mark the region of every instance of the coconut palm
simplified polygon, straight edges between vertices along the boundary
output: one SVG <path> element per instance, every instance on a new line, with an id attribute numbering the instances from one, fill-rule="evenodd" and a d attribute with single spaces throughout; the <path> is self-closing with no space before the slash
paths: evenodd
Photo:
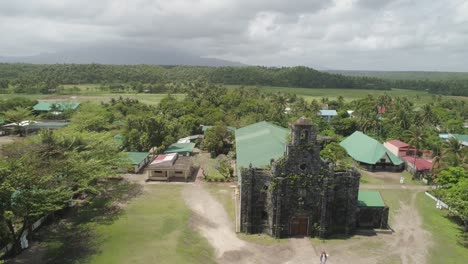
<path id="1" fill-rule="evenodd" d="M 452 166 L 461 166 L 466 167 L 468 166 L 468 162 L 467 158 L 468 154 L 468 149 L 462 145 L 460 141 L 454 137 L 450 137 L 443 145 L 442 158 L 443 160 Z"/>

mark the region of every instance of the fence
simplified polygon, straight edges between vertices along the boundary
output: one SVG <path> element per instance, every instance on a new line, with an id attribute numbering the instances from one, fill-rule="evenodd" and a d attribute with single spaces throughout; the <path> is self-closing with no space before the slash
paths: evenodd
<path id="1" fill-rule="evenodd" d="M 29 230 L 25 230 L 21 236 L 20 242 L 21 240 L 21 245 L 23 249 L 28 247 L 27 235 L 29 234 Z M 43 223 L 46 220 L 47 216 L 44 216 L 37 220 L 31 227 L 31 231 L 33 231 L 40 227 Z M 8 253 L 13 247 L 13 243 L 8 243 L 4 248 L 0 249 L 0 256 Z"/>

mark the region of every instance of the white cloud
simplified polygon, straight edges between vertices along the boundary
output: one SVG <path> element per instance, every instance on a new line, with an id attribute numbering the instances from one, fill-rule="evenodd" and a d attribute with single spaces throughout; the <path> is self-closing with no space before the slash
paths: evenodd
<path id="1" fill-rule="evenodd" d="M 340 69 L 441 70 L 468 70 L 468 65 L 459 62 L 468 60 L 468 3 L 463 0 L 431 1 L 397 0 L 386 1 L 368 0 L 302 0 L 294 1 L 272 0 L 66 0 L 16 0 L 0 2 L 0 30 L 3 36 L 0 45 L 0 55 L 27 55 L 89 45 L 99 45 L 117 42 L 132 45 L 149 47 L 161 45 L 172 46 L 203 56 L 224 58 L 255 65 L 306 65 Z"/>

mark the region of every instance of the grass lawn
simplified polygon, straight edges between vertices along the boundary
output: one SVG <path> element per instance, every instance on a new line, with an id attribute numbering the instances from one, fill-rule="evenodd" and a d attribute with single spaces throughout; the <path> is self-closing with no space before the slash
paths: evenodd
<path id="1" fill-rule="evenodd" d="M 431 232 L 434 244 L 428 253 L 429 255 L 428 259 L 430 263 L 461 263 L 459 264 L 465 263 L 468 258 L 468 250 L 457 243 L 457 236 L 462 232 L 461 227 L 452 221 L 447 216 L 447 210 L 440 210 L 435 208 L 435 202 L 422 192 L 417 195 L 417 204 L 419 212 L 423 220 L 423 228 Z"/>
<path id="2" fill-rule="evenodd" d="M 90 234 L 86 237 L 81 237 L 77 240 L 72 237 L 63 240 L 63 236 L 67 236 L 67 230 L 57 231 L 56 238 L 48 239 L 47 244 L 49 251 L 46 255 L 49 263 L 94 263 L 98 264 L 107 263 L 202 263 L 215 263 L 213 250 L 207 241 L 190 228 L 191 210 L 185 206 L 181 193 L 183 186 L 177 185 L 150 185 L 142 194 L 130 201 L 128 205 L 119 213 L 109 213 L 101 207 L 92 205 L 88 209 L 96 216 L 83 218 L 83 213 L 79 214 L 82 218 L 72 219 L 73 224 L 68 226 L 69 230 L 69 236 L 80 236 L 85 233 Z M 70 243 L 75 242 L 83 244 L 78 248 L 70 249 Z M 106 218 L 108 214 L 113 215 L 111 219 Z"/>
<path id="3" fill-rule="evenodd" d="M 360 171 L 361 174 L 360 183 L 365 184 L 385 184 L 387 183 L 383 180 L 375 177 L 373 177 L 365 171 L 361 170 Z"/>
<path id="4" fill-rule="evenodd" d="M 425 185 L 422 181 L 418 180 L 413 180 L 411 175 L 409 172 L 405 171 L 401 172 L 398 177 L 391 176 L 393 177 L 381 178 L 377 177 L 366 171 L 362 169 L 358 171 L 361 173 L 360 183 L 363 184 L 387 185 L 400 185 L 400 176 L 403 176 L 405 178 L 404 185 Z"/>
<path id="5" fill-rule="evenodd" d="M 218 180 L 220 181 L 225 179 L 225 178 L 216 168 L 217 161 L 213 158 L 211 158 L 209 153 L 203 152 L 196 156 L 194 160 L 194 165 L 199 166 L 202 168 L 206 176 L 206 180 L 212 181 L 216 181 Z"/>

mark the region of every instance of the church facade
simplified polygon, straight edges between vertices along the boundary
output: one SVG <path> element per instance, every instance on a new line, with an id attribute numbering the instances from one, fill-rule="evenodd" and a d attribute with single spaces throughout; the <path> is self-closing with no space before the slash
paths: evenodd
<path id="1" fill-rule="evenodd" d="M 317 139 L 317 130 L 315 125 L 305 118 L 301 118 L 294 123 L 290 125 L 290 132 L 291 140 L 281 139 L 282 135 L 290 134 L 286 130 L 267 123 L 257 127 L 255 131 L 243 132 L 241 128 L 236 134 L 238 158 L 238 169 L 240 193 L 240 231 L 247 233 L 265 233 L 278 238 L 294 236 L 314 236 L 325 237 L 335 234 L 352 234 L 358 225 L 359 211 L 358 197 L 360 174 L 354 169 L 336 171 L 333 165 L 323 161 L 320 157 L 320 145 Z M 283 152 L 279 154 L 277 145 L 284 142 Z M 265 157 L 270 158 L 269 164 L 265 164 Z"/>

